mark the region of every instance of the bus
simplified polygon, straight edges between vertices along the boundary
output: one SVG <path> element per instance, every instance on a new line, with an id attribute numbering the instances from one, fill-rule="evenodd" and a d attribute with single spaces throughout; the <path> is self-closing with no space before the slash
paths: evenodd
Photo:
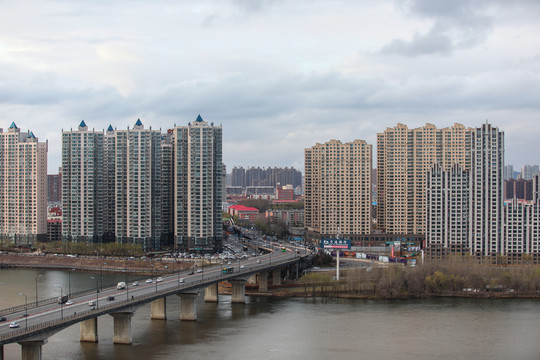
<path id="1" fill-rule="evenodd" d="M 232 266 L 228 267 L 224 267 L 222 270 L 222 274 L 226 274 L 233 273 L 234 270 Z"/>

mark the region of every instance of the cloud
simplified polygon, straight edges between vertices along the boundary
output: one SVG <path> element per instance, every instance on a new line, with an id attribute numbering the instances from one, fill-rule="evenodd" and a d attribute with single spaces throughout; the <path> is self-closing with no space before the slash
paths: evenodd
<path id="1" fill-rule="evenodd" d="M 488 4 L 482 1 L 456 0 L 449 1 L 441 0 L 412 0 L 407 2 L 398 4 L 397 8 L 407 15 L 431 21 L 432 25 L 428 30 L 422 33 L 417 31 L 411 40 L 395 39 L 381 48 L 380 53 L 385 54 L 395 54 L 409 56 L 429 55 L 434 54 L 445 56 L 449 56 L 457 49 L 467 49 L 482 43 L 492 28 L 492 19 L 485 15 L 489 8 Z"/>

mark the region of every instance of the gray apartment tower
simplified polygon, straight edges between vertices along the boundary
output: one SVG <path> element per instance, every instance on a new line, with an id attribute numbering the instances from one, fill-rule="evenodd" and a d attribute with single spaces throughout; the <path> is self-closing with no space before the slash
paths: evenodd
<path id="1" fill-rule="evenodd" d="M 174 197 L 173 211 L 174 219 L 174 238 L 177 249 L 184 251 L 212 252 L 221 249 L 223 235 L 222 230 L 222 210 L 221 206 L 223 187 L 222 144 L 222 127 L 207 123 L 199 115 L 194 122 L 184 126 L 176 126 L 172 132 L 174 175 L 173 191 Z"/>
<path id="2" fill-rule="evenodd" d="M 82 120 L 77 130 L 62 131 L 62 200 L 63 208 L 62 231 L 63 240 L 70 241 L 92 242 L 101 241 L 104 230 L 104 218 L 113 215 L 104 213 L 103 204 L 103 197 L 105 193 L 105 188 L 103 165 L 103 146 L 104 136 L 103 131 L 89 131 L 85 122 Z"/>
<path id="3" fill-rule="evenodd" d="M 83 120 L 76 131 L 64 131 L 62 139 L 63 192 L 63 240 L 68 241 L 135 243 L 142 245 L 145 250 L 158 249 L 165 245 L 174 246 L 185 251 L 215 251 L 221 247 L 222 238 L 221 211 L 223 187 L 222 138 L 222 128 L 210 125 L 198 116 L 195 122 L 184 127 L 176 127 L 162 134 L 159 130 L 146 129 L 139 119 L 131 130 L 114 130 L 111 125 L 106 131 L 90 131 Z"/>
<path id="4" fill-rule="evenodd" d="M 504 133 L 497 128 L 487 123 L 478 128 L 472 129 L 470 139 L 470 151 L 468 156 L 471 167 L 454 165 L 451 170 L 444 171 L 439 165 L 433 166 L 431 172 L 428 176 L 426 221 L 428 225 L 426 237 L 428 250 L 433 257 L 439 257 L 451 252 L 466 253 L 479 257 L 495 256 L 503 252 L 503 241 L 502 237 L 503 223 L 503 175 L 504 153 Z"/>

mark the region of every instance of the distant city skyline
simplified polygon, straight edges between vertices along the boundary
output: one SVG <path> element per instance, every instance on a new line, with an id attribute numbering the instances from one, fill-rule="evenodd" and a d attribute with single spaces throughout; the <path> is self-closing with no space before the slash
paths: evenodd
<path id="1" fill-rule="evenodd" d="M 505 132 L 506 162 L 518 169 L 525 164 L 536 164 L 540 149 L 538 120 L 540 91 L 540 56 L 536 42 L 540 27 L 540 2 L 527 0 L 486 0 L 334 1 L 317 0 L 308 2 L 262 1 L 197 1 L 148 3 L 142 2 L 24 1 L 3 1 L 0 17 L 0 126 L 5 130 L 13 121 L 24 131 L 31 130 L 40 140 L 49 142 L 49 174 L 55 173 L 61 162 L 61 130 L 75 129 L 83 119 L 91 129 L 106 129 L 110 124 L 119 129 L 125 129 L 139 119 L 150 128 L 164 132 L 175 124 L 187 124 L 199 114 L 207 121 L 223 126 L 223 160 L 229 170 L 234 166 L 290 166 L 303 171 L 304 149 L 334 139 L 346 142 L 361 139 L 376 145 L 376 134 L 401 122 L 412 128 L 431 123 L 441 129 L 457 122 L 474 128 L 487 121 Z"/>

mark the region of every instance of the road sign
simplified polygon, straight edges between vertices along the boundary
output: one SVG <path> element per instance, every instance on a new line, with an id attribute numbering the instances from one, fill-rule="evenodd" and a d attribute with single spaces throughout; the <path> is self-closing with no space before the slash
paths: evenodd
<path id="1" fill-rule="evenodd" d="M 326 249 L 350 249 L 351 247 L 351 240 L 341 239 L 321 239 L 321 243 L 320 247 Z"/>

